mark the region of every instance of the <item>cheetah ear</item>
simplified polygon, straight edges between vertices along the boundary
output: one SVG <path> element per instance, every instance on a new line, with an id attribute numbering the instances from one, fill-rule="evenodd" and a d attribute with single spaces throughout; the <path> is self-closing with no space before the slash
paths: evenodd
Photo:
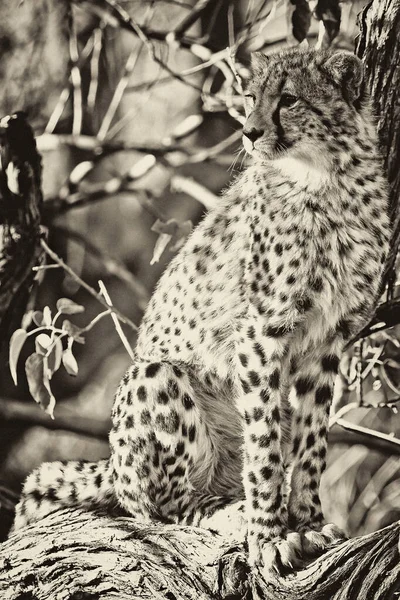
<path id="1" fill-rule="evenodd" d="M 269 59 L 266 55 L 261 52 L 255 52 L 251 54 L 251 70 L 254 76 L 262 76 L 269 63 Z"/>
<path id="2" fill-rule="evenodd" d="M 359 97 L 361 84 L 363 79 L 363 64 L 360 59 L 350 52 L 341 51 L 334 54 L 326 60 L 323 66 L 326 71 L 335 82 L 341 86 L 345 99 L 352 103 Z"/>

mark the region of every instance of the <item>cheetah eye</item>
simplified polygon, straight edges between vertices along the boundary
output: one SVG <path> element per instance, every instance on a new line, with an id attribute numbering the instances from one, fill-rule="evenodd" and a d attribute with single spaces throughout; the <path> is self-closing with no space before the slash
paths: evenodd
<path id="1" fill-rule="evenodd" d="M 244 96 L 248 105 L 252 108 L 254 107 L 255 101 L 255 97 L 253 94 L 245 93 Z"/>
<path id="2" fill-rule="evenodd" d="M 291 94 L 286 93 L 282 93 L 280 100 L 280 103 L 281 107 L 285 107 L 288 108 L 292 107 L 297 103 L 298 99 L 299 98 Z"/>

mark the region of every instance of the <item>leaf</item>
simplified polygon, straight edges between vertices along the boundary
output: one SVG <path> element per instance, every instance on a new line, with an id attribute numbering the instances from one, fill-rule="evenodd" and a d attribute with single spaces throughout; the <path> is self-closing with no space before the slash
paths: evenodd
<path id="1" fill-rule="evenodd" d="M 166 222 L 164 222 L 158 219 L 151 228 L 151 230 L 159 234 L 159 236 L 154 247 L 153 256 L 150 263 L 151 265 L 159 261 L 165 249 L 171 240 L 174 238 L 174 243 L 171 247 L 171 251 L 174 251 L 180 248 L 184 243 L 192 228 L 192 224 L 191 221 L 179 222 L 175 219 L 171 219 Z"/>
<path id="2" fill-rule="evenodd" d="M 151 169 L 156 165 L 156 160 L 155 155 L 147 154 L 134 164 L 129 170 L 128 175 L 131 180 L 135 180 L 143 176 Z"/>
<path id="3" fill-rule="evenodd" d="M 27 337 L 27 333 L 24 329 L 20 328 L 15 331 L 12 336 L 10 341 L 9 352 L 9 359 L 10 369 L 11 375 L 15 385 L 17 385 L 17 365 L 19 356 L 22 348 Z"/>
<path id="4" fill-rule="evenodd" d="M 35 324 L 40 327 L 43 323 L 43 315 L 42 311 L 34 311 L 33 316 L 32 314 L 32 319 Z"/>
<path id="5" fill-rule="evenodd" d="M 84 312 L 85 308 L 82 306 L 67 298 L 60 298 L 57 302 L 56 306 L 58 311 L 63 314 L 75 314 Z"/>
<path id="6" fill-rule="evenodd" d="M 9 162 L 5 170 L 7 178 L 7 186 L 10 192 L 16 195 L 18 195 L 21 193 L 19 187 L 19 179 L 20 171 L 13 162 Z"/>
<path id="7" fill-rule="evenodd" d="M 192 114 L 185 118 L 172 132 L 171 137 L 175 138 L 176 140 L 186 136 L 192 133 L 203 123 L 204 117 L 199 114 Z"/>
<path id="8" fill-rule="evenodd" d="M 45 373 L 44 364 L 44 356 L 33 352 L 28 358 L 25 364 L 25 369 L 30 393 L 34 399 L 44 410 L 48 414 L 54 419 L 53 413 L 55 404 L 55 399 L 51 391 L 49 381 Z"/>
<path id="9" fill-rule="evenodd" d="M 292 25 L 292 32 L 294 37 L 298 42 L 302 42 L 307 36 L 311 23 L 311 11 L 307 0 L 290 0 L 291 4 L 296 6 L 291 17 Z"/>
<path id="10" fill-rule="evenodd" d="M 60 368 L 62 358 L 63 348 L 62 342 L 60 337 L 56 337 L 55 339 L 48 357 L 47 358 L 47 368 L 48 366 L 47 374 L 49 379 L 51 379 L 53 374 Z"/>
<path id="11" fill-rule="evenodd" d="M 27 330 L 30 325 L 31 325 L 33 317 L 34 311 L 32 310 L 28 310 L 24 315 L 21 322 L 21 328 L 25 330 Z"/>
<path id="12" fill-rule="evenodd" d="M 49 307 L 47 306 L 45 306 L 43 310 L 43 325 L 50 327 L 52 323 L 51 311 Z"/>
<path id="13" fill-rule="evenodd" d="M 78 373 L 78 365 L 70 347 L 69 347 L 63 351 L 62 356 L 62 361 L 64 366 L 66 370 L 69 375 L 76 376 Z"/>
<path id="14" fill-rule="evenodd" d="M 165 249 L 172 238 L 171 234 L 161 233 L 156 241 L 154 249 L 152 258 L 149 265 L 152 265 L 159 261 Z"/>
<path id="15" fill-rule="evenodd" d="M 314 15 L 318 20 L 323 22 L 329 42 L 331 42 L 339 33 L 341 21 L 341 11 L 340 0 L 318 0 L 314 10 Z"/>
<path id="16" fill-rule="evenodd" d="M 51 343 L 51 339 L 50 336 L 44 333 L 40 333 L 36 338 L 35 341 L 35 345 L 36 353 L 43 355 L 46 355 L 49 347 Z"/>
<path id="17" fill-rule="evenodd" d="M 68 334 L 75 342 L 83 344 L 85 343 L 85 339 L 81 334 L 84 330 L 81 328 L 72 323 L 68 320 L 64 320 L 63 324 L 62 325 L 62 329 L 68 333 Z"/>
<path id="18" fill-rule="evenodd" d="M 94 165 L 94 161 L 83 161 L 74 167 L 70 174 L 69 178 L 69 182 L 73 185 L 78 185 L 85 176 L 93 169 Z"/>

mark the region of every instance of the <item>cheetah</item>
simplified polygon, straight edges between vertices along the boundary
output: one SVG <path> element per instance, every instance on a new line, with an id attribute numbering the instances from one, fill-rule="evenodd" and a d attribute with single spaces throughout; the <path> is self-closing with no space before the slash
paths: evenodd
<path id="1" fill-rule="evenodd" d="M 44 463 L 27 478 L 16 512 L 15 529 L 39 519 L 59 506 L 117 504 L 135 518 L 199 525 L 221 507 L 243 500 L 245 508 L 249 563 L 268 577 L 274 569 L 299 567 L 303 556 L 313 556 L 343 538 L 339 528 L 324 523 L 319 496 L 320 478 L 325 466 L 329 409 L 343 345 L 367 322 L 377 301 L 390 233 L 387 211 L 387 190 L 370 107 L 362 82 L 362 64 L 356 56 L 343 52 L 289 49 L 268 56 L 258 53 L 252 56 L 252 74 L 245 93 L 246 122 L 243 131 L 244 148 L 252 157 L 252 164 L 238 177 L 193 232 L 161 278 L 141 323 L 135 357 L 116 392 L 110 437 L 111 459 L 95 462 Z"/>

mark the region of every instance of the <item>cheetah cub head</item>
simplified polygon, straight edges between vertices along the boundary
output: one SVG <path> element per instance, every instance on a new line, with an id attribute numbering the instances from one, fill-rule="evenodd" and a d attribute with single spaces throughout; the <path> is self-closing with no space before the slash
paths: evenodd
<path id="1" fill-rule="evenodd" d="M 296 164 L 298 168 L 331 169 L 334 157 L 350 158 L 359 137 L 365 140 L 365 128 L 368 124 L 367 108 L 360 95 L 363 73 L 362 62 L 351 53 L 292 49 L 267 56 L 259 52 L 252 55 L 252 75 L 245 93 L 245 107 L 247 119 L 243 131 L 243 142 L 245 150 L 259 162 L 272 161 L 284 164 Z"/>

